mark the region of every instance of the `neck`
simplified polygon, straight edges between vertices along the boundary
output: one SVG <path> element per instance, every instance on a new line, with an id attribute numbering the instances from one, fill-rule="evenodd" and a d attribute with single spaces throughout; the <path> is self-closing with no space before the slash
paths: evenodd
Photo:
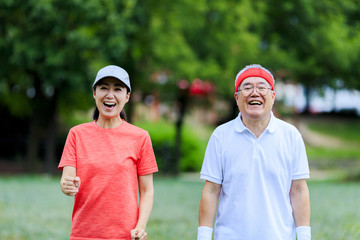
<path id="1" fill-rule="evenodd" d="M 262 118 L 258 118 L 250 117 L 245 115 L 241 115 L 241 119 L 243 123 L 258 139 L 260 136 L 264 131 L 268 125 L 270 120 L 271 115 L 270 114 Z"/>
<path id="2" fill-rule="evenodd" d="M 121 125 L 122 123 L 122 118 L 121 120 L 120 116 L 112 118 L 105 118 L 100 115 L 96 123 L 99 127 L 107 129 L 115 128 Z"/>

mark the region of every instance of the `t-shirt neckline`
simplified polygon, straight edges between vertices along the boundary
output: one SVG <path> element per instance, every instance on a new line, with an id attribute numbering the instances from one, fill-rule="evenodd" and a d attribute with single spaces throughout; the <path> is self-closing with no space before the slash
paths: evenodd
<path id="1" fill-rule="evenodd" d="M 118 131 L 122 129 L 123 125 L 127 124 L 126 123 L 126 121 L 122 119 L 122 123 L 118 126 L 114 128 L 103 128 L 97 125 L 96 121 L 95 119 L 92 123 L 95 128 L 102 131 Z"/>

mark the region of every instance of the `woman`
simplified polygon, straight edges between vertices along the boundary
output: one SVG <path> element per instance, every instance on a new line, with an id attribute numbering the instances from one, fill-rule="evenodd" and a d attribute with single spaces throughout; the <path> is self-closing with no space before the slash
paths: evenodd
<path id="1" fill-rule="evenodd" d="M 63 171 L 60 184 L 62 192 L 69 196 L 75 196 L 70 240 L 101 239 L 123 240 L 136 239 L 147 239 L 145 228 L 152 209 L 153 201 L 153 173 L 158 171 L 156 162 L 149 135 L 146 131 L 128 123 L 123 118 L 123 107 L 129 101 L 131 89 L 129 77 L 126 71 L 118 66 L 110 65 L 99 70 L 93 85 L 93 95 L 96 105 L 93 122 L 78 125 L 72 128 L 69 132 L 58 168 Z M 137 191 L 139 187 L 139 204 Z"/>

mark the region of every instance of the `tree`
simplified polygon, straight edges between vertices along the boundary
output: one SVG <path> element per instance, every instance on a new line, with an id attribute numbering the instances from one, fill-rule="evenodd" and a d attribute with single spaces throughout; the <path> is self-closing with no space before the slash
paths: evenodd
<path id="1" fill-rule="evenodd" d="M 191 83 L 194 79 L 198 78 L 210 81 L 217 85 L 218 94 L 227 97 L 233 92 L 234 86 L 233 80 L 241 65 L 252 63 L 260 53 L 259 47 L 260 40 L 252 29 L 264 21 L 260 16 L 263 7 L 248 0 L 242 1 L 212 1 L 201 0 L 196 2 L 187 0 L 183 1 L 158 1 L 148 1 L 147 9 L 152 9 L 148 18 L 149 26 L 147 32 L 150 46 L 147 61 L 148 72 L 162 72 L 167 74 L 167 88 L 162 93 L 162 99 L 178 103 L 173 107 L 178 108 L 178 118 L 176 122 L 176 132 L 175 153 L 173 161 L 175 172 L 178 172 L 179 152 L 181 145 L 181 133 L 183 120 L 189 100 L 184 89 L 176 91 L 176 83 L 180 80 L 185 80 Z M 256 16 L 255 12 L 260 12 Z"/>
<path id="2" fill-rule="evenodd" d="M 360 23 L 358 15 L 359 4 L 352 0 L 340 1 L 314 1 L 304 0 L 288 1 L 270 0 L 266 14 L 269 20 L 262 33 L 262 37 L 269 49 L 266 53 L 275 47 L 288 53 L 282 67 L 288 71 L 288 78 L 292 78 L 301 83 L 305 86 L 309 106 L 309 96 L 311 89 L 321 87 L 325 85 L 335 88 L 339 79 L 343 81 L 345 86 L 359 88 L 359 84 L 355 84 L 354 79 L 358 79 L 360 75 L 357 70 L 353 71 L 353 67 L 359 60 L 359 54 L 360 49 L 359 40 L 359 25 Z M 278 65 L 275 69 L 279 69 Z"/>
<path id="3" fill-rule="evenodd" d="M 284 77 L 292 78 L 310 88 L 326 85 L 335 86 L 340 78 L 345 86 L 360 89 L 359 78 L 360 70 L 356 67 L 360 62 L 359 2 L 352 0 L 319 1 L 301 0 L 291 1 L 269 0 L 215 1 L 217 0 L 181 1 L 151 0 L 146 1 L 136 0 L 71 1 L 49 0 L 19 2 L 15 0 L 9 0 L 0 2 L 0 48 L 1 52 L 0 81 L 0 104 L 8 108 L 15 115 L 30 118 L 30 128 L 27 157 L 29 169 L 36 168 L 40 139 L 45 135 L 47 170 L 54 169 L 55 157 L 54 150 L 58 118 L 68 115 L 76 109 L 88 109 L 91 105 L 91 84 L 97 70 L 107 64 L 117 64 L 123 66 L 129 73 L 133 88 L 147 92 L 156 87 L 164 101 L 175 102 L 176 83 L 183 78 L 190 83 L 197 78 L 212 82 L 217 88 L 218 96 L 228 99 L 233 104 L 234 79 L 238 71 L 247 64 L 259 63 L 269 68 L 276 74 L 282 72 Z M 167 83 L 161 86 L 149 81 L 153 75 L 163 76 Z M 181 120 L 177 129 L 181 130 Z M 132 109 L 129 103 L 130 115 Z"/>
<path id="4" fill-rule="evenodd" d="M 58 0 L 21 2 L 10 0 L 0 2 L 0 20 L 2 24 L 0 28 L 0 44 L 2 65 L 0 66 L 1 82 L 0 102 L 11 110 L 14 115 L 21 116 L 30 116 L 30 130 L 28 140 L 27 161 L 28 169 L 32 171 L 36 170 L 38 164 L 40 139 L 44 134 L 46 147 L 46 171 L 53 171 L 56 160 L 55 155 L 55 142 L 57 134 L 57 116 L 69 114 L 75 109 L 85 109 L 89 107 L 91 95 L 91 84 L 97 70 L 108 63 L 115 63 L 120 65 L 126 61 L 126 55 L 130 42 L 129 38 L 135 27 L 131 20 L 134 10 L 134 2 L 130 0 L 126 1 L 107 0 L 102 2 L 94 0 L 84 1 L 62 1 Z"/>

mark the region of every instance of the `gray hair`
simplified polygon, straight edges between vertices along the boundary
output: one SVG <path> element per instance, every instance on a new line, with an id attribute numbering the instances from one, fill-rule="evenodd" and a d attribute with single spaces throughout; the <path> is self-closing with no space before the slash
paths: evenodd
<path id="1" fill-rule="evenodd" d="M 274 86 L 275 84 L 275 79 L 271 72 L 267 69 L 263 67 L 259 64 L 251 64 L 249 65 L 248 65 L 241 70 L 236 76 L 235 81 L 235 86 L 236 88 L 236 83 L 239 76 L 244 72 L 249 69 L 254 68 L 258 68 L 263 70 L 270 74 L 273 79 Z"/>

